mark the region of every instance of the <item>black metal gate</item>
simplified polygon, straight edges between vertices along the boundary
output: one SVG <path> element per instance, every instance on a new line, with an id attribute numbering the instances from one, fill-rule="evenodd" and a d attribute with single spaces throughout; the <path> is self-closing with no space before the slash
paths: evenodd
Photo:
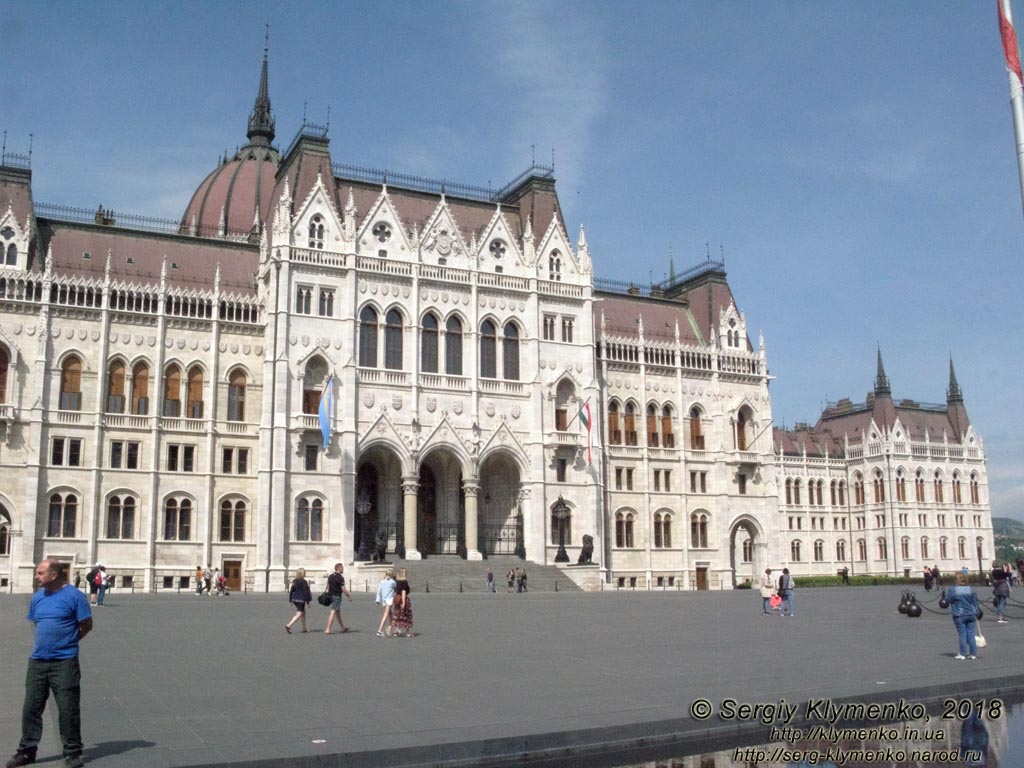
<path id="1" fill-rule="evenodd" d="M 507 522 L 500 524 L 480 524 L 479 529 L 479 543 L 480 551 L 486 555 L 514 555 L 525 558 L 525 546 L 523 530 L 523 518 L 521 514 L 517 514 Z"/>

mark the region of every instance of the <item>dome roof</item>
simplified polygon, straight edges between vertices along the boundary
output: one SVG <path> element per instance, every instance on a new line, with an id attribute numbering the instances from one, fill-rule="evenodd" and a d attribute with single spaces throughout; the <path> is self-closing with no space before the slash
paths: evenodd
<path id="1" fill-rule="evenodd" d="M 226 157 L 201 183 L 189 202 L 182 220 L 182 230 L 209 236 L 227 234 L 251 234 L 257 215 L 262 223 L 269 213 L 280 156 L 272 144 L 275 134 L 275 122 L 271 112 L 268 91 L 268 63 L 265 49 L 259 90 L 248 124 L 248 143 L 238 151 L 230 161 Z"/>

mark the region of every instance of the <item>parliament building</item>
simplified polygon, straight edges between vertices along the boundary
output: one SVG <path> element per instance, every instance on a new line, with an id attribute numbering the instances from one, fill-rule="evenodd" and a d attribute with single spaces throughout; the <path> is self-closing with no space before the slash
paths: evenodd
<path id="1" fill-rule="evenodd" d="M 771 566 L 797 574 L 915 574 L 926 565 L 978 569 L 994 552 L 985 459 L 951 364 L 945 405 L 893 399 L 879 351 L 873 390 L 863 403 L 830 403 L 816 423 L 782 431 L 773 424 L 765 341 L 751 338 L 721 263 L 709 260 L 655 285 L 598 279 L 583 228 L 571 237 L 558 200 L 553 168 L 535 165 L 500 189 L 450 184 L 334 162 L 327 129 L 305 123 L 283 153 L 276 145 L 265 58 L 244 147 L 209 172 L 177 221 L 36 202 L 29 158 L 4 152 L 0 166 L 0 587 L 28 592 L 40 557 L 58 557 L 78 572 L 101 561 L 123 587 L 154 592 L 187 584 L 197 565 L 220 567 L 234 589 L 278 590 L 297 566 L 323 573 L 337 561 L 359 564 L 377 547 L 406 559 L 515 556 L 527 563 L 554 564 L 563 543 L 570 578 L 585 571 L 602 588 L 730 589 Z M 575 568 L 586 537 L 593 537 L 593 567 Z"/>

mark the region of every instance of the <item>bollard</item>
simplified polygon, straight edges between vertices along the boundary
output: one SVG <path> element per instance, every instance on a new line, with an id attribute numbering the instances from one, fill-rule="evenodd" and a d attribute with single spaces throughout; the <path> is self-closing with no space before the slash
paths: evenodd
<path id="1" fill-rule="evenodd" d="M 427 581 L 426 584 L 425 589 L 425 593 L 429 593 L 430 591 L 429 585 L 429 581 Z"/>
<path id="2" fill-rule="evenodd" d="M 554 591 L 557 592 L 559 591 L 558 585 L 558 581 L 556 578 L 554 586 Z"/>
<path id="3" fill-rule="evenodd" d="M 462 580 L 460 580 L 459 585 L 459 593 L 463 593 L 463 584 Z"/>

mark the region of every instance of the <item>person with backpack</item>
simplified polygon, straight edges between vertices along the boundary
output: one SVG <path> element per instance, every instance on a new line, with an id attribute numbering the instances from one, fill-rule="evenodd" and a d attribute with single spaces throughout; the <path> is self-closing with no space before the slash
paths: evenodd
<path id="1" fill-rule="evenodd" d="M 782 575 L 779 580 L 779 595 L 782 599 L 781 612 L 782 616 L 794 617 L 795 613 L 793 605 L 793 591 L 795 584 L 788 568 L 784 568 Z"/>
<path id="2" fill-rule="evenodd" d="M 98 595 L 101 585 L 104 581 L 103 571 L 101 570 L 103 567 L 101 563 L 97 562 L 93 568 L 86 574 L 86 580 L 89 586 L 89 601 L 90 605 L 97 605 Z"/>
<path id="3" fill-rule="evenodd" d="M 112 577 L 108 577 L 105 566 L 101 565 L 99 567 L 98 581 L 99 579 L 96 606 L 104 606 L 104 598 L 106 593 L 112 582 Z"/>

